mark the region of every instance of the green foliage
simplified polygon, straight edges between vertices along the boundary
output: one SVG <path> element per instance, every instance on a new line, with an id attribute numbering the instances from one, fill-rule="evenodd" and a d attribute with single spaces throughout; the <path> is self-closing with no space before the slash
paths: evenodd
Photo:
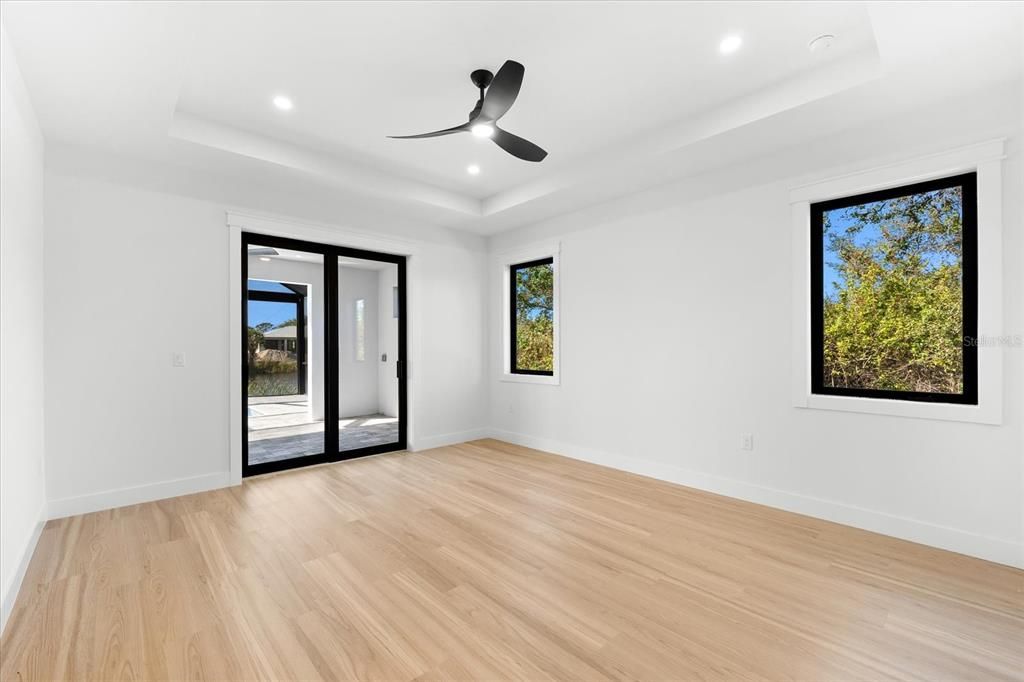
<path id="1" fill-rule="evenodd" d="M 293 317 L 280 323 L 273 327 L 278 329 L 290 326 L 297 326 L 297 319 Z"/>
<path id="2" fill-rule="evenodd" d="M 517 368 L 522 369 L 540 371 L 553 371 L 553 267 L 549 264 L 516 270 L 516 350 Z"/>
<path id="3" fill-rule="evenodd" d="M 851 207 L 826 213 L 824 226 L 828 252 L 833 256 L 842 282 L 824 300 L 824 383 L 828 386 L 929 392 L 958 393 L 963 390 L 962 285 L 962 244 L 961 193 L 957 187 Z M 833 229 L 832 212 L 846 229 Z"/>
<path id="4" fill-rule="evenodd" d="M 254 364 L 254 368 L 257 373 L 268 374 L 272 374 L 295 373 L 297 369 L 297 360 L 292 359 L 288 360 L 256 360 Z"/>
<path id="5" fill-rule="evenodd" d="M 271 327 L 265 327 L 270 323 L 261 323 L 255 327 L 249 326 L 247 332 L 247 344 L 248 364 L 250 368 L 254 367 L 257 352 L 264 341 L 264 333 Z"/>
<path id="6" fill-rule="evenodd" d="M 298 393 L 297 375 L 293 372 L 286 374 L 262 374 L 250 375 L 247 392 L 249 397 L 254 397 L 288 395 L 294 395 Z"/>
<path id="7" fill-rule="evenodd" d="M 257 359 L 258 348 L 264 343 L 264 331 L 273 327 L 266 323 L 248 328 L 248 365 L 249 369 L 248 396 L 253 397 L 283 395 L 294 395 L 298 392 L 297 359 L 292 359 L 285 360 Z"/>
<path id="8" fill-rule="evenodd" d="M 517 365 L 519 369 L 543 371 L 553 371 L 553 325 L 550 319 L 520 321 L 517 325 Z"/>

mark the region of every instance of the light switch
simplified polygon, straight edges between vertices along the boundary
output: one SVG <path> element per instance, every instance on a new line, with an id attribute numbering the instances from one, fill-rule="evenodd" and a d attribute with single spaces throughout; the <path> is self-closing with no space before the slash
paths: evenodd
<path id="1" fill-rule="evenodd" d="M 177 367 L 185 367 L 186 361 L 184 352 L 174 352 L 172 355 L 172 366 Z"/>

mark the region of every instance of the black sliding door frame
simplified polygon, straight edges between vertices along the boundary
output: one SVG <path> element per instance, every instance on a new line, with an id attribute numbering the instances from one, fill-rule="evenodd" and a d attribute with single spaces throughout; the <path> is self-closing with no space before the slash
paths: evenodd
<path id="1" fill-rule="evenodd" d="M 335 462 L 369 455 L 406 449 L 408 432 L 408 402 L 406 365 L 407 347 L 406 274 L 406 256 L 398 255 L 242 231 L 241 237 L 241 285 L 242 295 L 240 336 L 242 352 L 242 405 L 242 473 L 244 477 L 317 464 Z M 253 245 L 314 253 L 323 256 L 324 324 L 325 346 L 323 370 L 325 374 L 324 452 L 254 465 L 249 465 L 248 412 L 248 302 L 250 295 L 248 288 L 248 248 Z M 340 256 L 395 264 L 397 268 L 398 292 L 398 352 L 396 378 L 398 382 L 399 431 L 397 442 L 343 451 L 339 451 L 339 364 L 340 352 L 338 297 L 338 265 Z M 282 297 L 292 296 L 281 292 Z M 306 340 L 303 329 L 303 345 Z"/>
<path id="2" fill-rule="evenodd" d="M 306 296 L 298 293 L 292 294 L 281 292 L 272 292 L 253 290 L 248 292 L 247 301 L 258 301 L 292 303 L 296 308 L 296 357 L 297 361 L 296 374 L 297 393 L 303 396 L 306 392 L 307 352 L 306 345 L 305 312 Z"/>

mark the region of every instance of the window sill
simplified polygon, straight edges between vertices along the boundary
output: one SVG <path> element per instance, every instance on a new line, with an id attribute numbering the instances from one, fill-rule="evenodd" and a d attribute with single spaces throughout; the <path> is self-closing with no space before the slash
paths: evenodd
<path id="1" fill-rule="evenodd" d="M 901 417 L 998 425 L 1002 423 L 1001 410 L 977 405 L 964 405 L 945 403 L 931 403 L 872 398 L 866 398 L 809 394 L 794 406 L 801 408 L 851 412 Z"/>
<path id="2" fill-rule="evenodd" d="M 545 385 L 560 385 L 560 380 L 557 374 L 553 376 L 542 375 L 514 374 L 506 372 L 501 375 L 500 380 L 505 382 L 518 383 L 538 384 Z"/>

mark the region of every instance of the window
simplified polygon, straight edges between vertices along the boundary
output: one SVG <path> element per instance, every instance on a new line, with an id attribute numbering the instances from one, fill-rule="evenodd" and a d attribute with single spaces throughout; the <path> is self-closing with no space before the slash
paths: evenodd
<path id="1" fill-rule="evenodd" d="M 509 370 L 511 374 L 553 376 L 555 365 L 555 274 L 554 259 L 549 257 L 509 266 L 510 344 L 510 357 Z"/>
<path id="2" fill-rule="evenodd" d="M 366 347 L 365 340 L 365 299 L 358 299 L 355 303 L 355 332 L 356 336 L 355 351 L 355 357 L 356 361 L 365 361 L 365 351 Z"/>
<path id="3" fill-rule="evenodd" d="M 815 394 L 978 405 L 977 314 L 977 173 L 967 174 L 811 204 L 811 392 Z"/>

